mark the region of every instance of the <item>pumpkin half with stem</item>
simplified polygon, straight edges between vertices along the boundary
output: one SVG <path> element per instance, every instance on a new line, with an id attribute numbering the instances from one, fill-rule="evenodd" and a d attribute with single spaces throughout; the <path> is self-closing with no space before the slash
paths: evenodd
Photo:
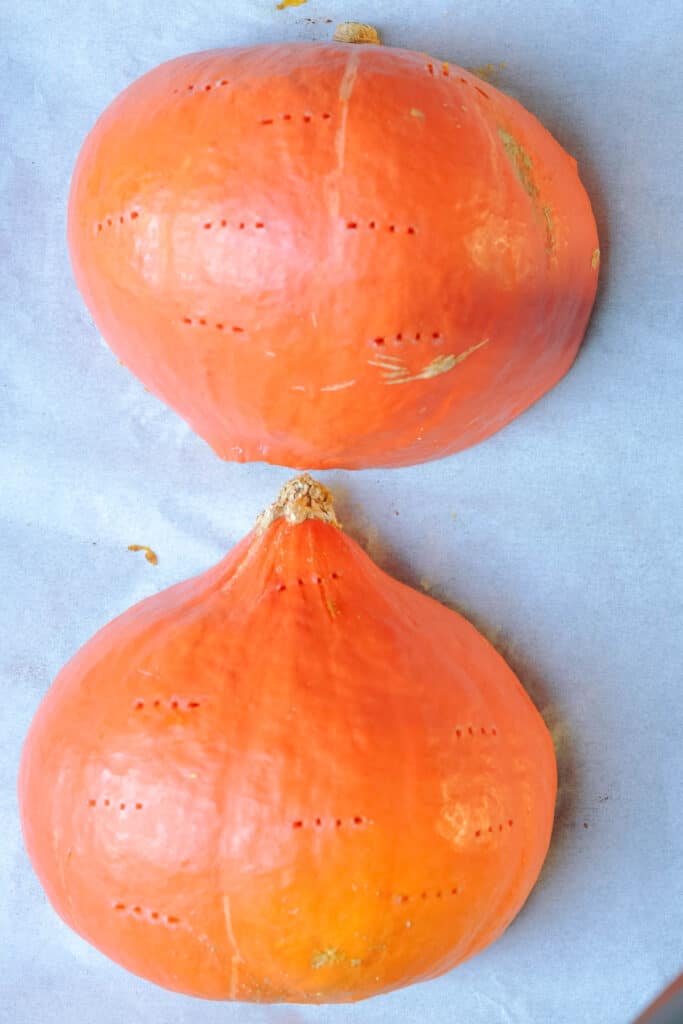
<path id="1" fill-rule="evenodd" d="M 76 280 L 100 331 L 121 360 L 226 460 L 259 460 L 306 468 L 398 466 L 434 459 L 474 444 L 501 428 L 552 387 L 571 365 L 584 333 L 596 290 L 599 251 L 594 218 L 574 160 L 526 109 L 510 97 L 461 68 L 409 50 L 344 41 L 219 49 L 182 56 L 151 71 L 127 88 L 101 116 L 84 143 L 74 173 L 69 206 L 69 241 Z M 340 38 L 370 42 L 377 37 L 355 28 Z"/>
<path id="2" fill-rule="evenodd" d="M 101 630 L 62 670 L 35 716 L 23 753 L 18 789 L 27 849 L 52 905 L 68 924 L 115 961 L 166 988 L 214 999 L 315 1003 L 357 1000 L 440 975 L 495 940 L 517 914 L 538 876 L 550 839 L 556 790 L 555 758 L 550 733 L 514 674 L 488 642 L 461 616 L 385 574 L 338 525 L 327 490 L 306 476 L 288 483 L 251 533 L 211 570 L 140 603 Z"/>

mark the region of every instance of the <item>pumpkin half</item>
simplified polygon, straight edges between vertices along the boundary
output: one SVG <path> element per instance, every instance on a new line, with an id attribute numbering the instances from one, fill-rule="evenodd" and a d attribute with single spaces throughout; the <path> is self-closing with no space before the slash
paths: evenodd
<path id="1" fill-rule="evenodd" d="M 32 862 L 54 908 L 69 925 L 119 964 L 167 988 L 207 998 L 255 1001 L 340 1002 L 360 999 L 439 975 L 496 940 L 520 909 L 537 878 L 549 844 L 556 791 L 554 747 L 544 723 L 512 671 L 484 638 L 461 616 L 384 574 L 339 527 L 326 489 L 306 476 L 291 482 L 249 535 L 217 567 L 142 602 L 102 629 L 60 673 L 36 714 L 22 754 L 19 789 L 25 839 Z"/>
<path id="2" fill-rule="evenodd" d="M 67 230 L 76 280 L 99 329 L 120 359 L 226 460 L 260 460 L 301 467 L 401 466 L 440 457 L 476 443 L 504 426 L 555 384 L 571 365 L 581 341 L 594 299 L 599 255 L 595 221 L 574 160 L 522 105 L 465 70 L 410 50 L 332 42 L 211 50 L 167 62 L 133 83 L 105 111 L 85 141 L 73 175 Z"/>

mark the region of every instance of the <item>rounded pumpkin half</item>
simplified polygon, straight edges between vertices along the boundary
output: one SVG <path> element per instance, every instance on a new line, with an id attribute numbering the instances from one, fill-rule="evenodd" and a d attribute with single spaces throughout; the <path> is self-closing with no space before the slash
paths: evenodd
<path id="1" fill-rule="evenodd" d="M 156 395 L 176 409 L 222 458 L 321 468 L 406 465 L 440 457 L 477 443 L 507 424 L 557 382 L 576 356 L 594 299 L 599 255 L 595 221 L 574 160 L 521 104 L 459 67 L 410 50 L 334 42 L 256 46 L 199 52 L 167 62 L 133 83 L 107 108 L 84 143 L 73 176 L 67 223 L 75 278 L 99 329 L 116 354 Z"/>
<path id="2" fill-rule="evenodd" d="M 29 855 L 53 907 L 72 928 L 127 969 L 169 989 L 213 999 L 315 1003 L 358 1000 L 440 975 L 498 938 L 523 905 L 540 871 L 550 840 L 556 791 L 556 766 L 550 734 L 516 677 L 488 642 L 461 616 L 384 574 L 338 526 L 327 490 L 306 476 L 289 483 L 255 528 L 224 560 L 204 574 L 143 601 L 105 627 L 63 668 L 35 716 L 23 751 L 19 783 L 22 822 Z"/>

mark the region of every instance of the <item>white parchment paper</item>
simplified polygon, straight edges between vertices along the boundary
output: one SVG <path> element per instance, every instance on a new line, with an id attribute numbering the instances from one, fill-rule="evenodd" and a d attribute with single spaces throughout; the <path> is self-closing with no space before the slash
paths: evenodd
<path id="1" fill-rule="evenodd" d="M 549 1024 L 625 1024 L 683 965 L 683 857 L 681 667 L 681 480 L 682 308 L 680 61 L 675 52 L 683 23 L 672 2 L 425 0 L 421 3 L 315 0 L 279 11 L 274 0 L 1 0 L 0 5 L 0 471 L 2 643 L 0 649 L 0 1019 L 15 1024 L 210 1024 L 333 1024 Z M 15 789 L 19 752 L 31 718 L 57 670 L 96 629 L 137 600 L 211 565 L 243 534 L 290 473 L 276 467 L 226 465 L 121 367 L 102 342 L 73 284 L 64 237 L 69 176 L 80 145 L 98 115 L 122 88 L 155 64 L 184 52 L 234 44 L 328 38 L 337 20 L 374 22 L 387 43 L 421 49 L 471 68 L 493 63 L 496 83 L 526 104 L 577 159 L 598 219 L 603 258 L 597 306 L 578 362 L 561 384 L 501 434 L 448 460 L 403 470 L 321 474 L 339 494 L 340 517 L 383 567 L 465 612 L 509 660 L 545 715 L 558 741 L 561 790 L 554 840 L 546 868 L 525 909 L 501 940 L 478 957 L 437 981 L 350 1007 L 264 1007 L 208 1003 L 167 993 L 121 970 L 67 929 L 50 908 L 28 863 L 19 834 Z M 160 557 L 156 567 L 126 549 L 131 542 L 151 545 Z"/>

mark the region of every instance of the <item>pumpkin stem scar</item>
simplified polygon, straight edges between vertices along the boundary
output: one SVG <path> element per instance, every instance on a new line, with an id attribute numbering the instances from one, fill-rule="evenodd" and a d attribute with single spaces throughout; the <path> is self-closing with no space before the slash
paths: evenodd
<path id="1" fill-rule="evenodd" d="M 539 191 L 533 179 L 533 163 L 528 153 L 520 143 L 506 130 L 498 125 L 497 132 L 518 179 L 529 196 L 533 199 L 538 198 Z"/>
<path id="2" fill-rule="evenodd" d="M 299 524 L 308 519 L 318 519 L 331 525 L 341 528 L 333 507 L 333 498 L 331 492 L 308 474 L 304 474 L 287 482 L 281 489 L 275 501 L 258 516 L 256 523 L 257 532 L 262 533 L 277 519 L 283 517 L 290 523 Z"/>
<path id="3" fill-rule="evenodd" d="M 344 43 L 382 45 L 380 37 L 376 29 L 370 25 L 353 22 L 344 22 L 337 25 L 333 37 L 334 41 Z"/>
<path id="4" fill-rule="evenodd" d="M 128 545 L 128 550 L 134 552 L 141 551 L 145 551 L 145 559 L 153 565 L 158 565 L 158 558 L 155 552 L 149 547 L 145 545 L 131 544 L 133 545 Z"/>

